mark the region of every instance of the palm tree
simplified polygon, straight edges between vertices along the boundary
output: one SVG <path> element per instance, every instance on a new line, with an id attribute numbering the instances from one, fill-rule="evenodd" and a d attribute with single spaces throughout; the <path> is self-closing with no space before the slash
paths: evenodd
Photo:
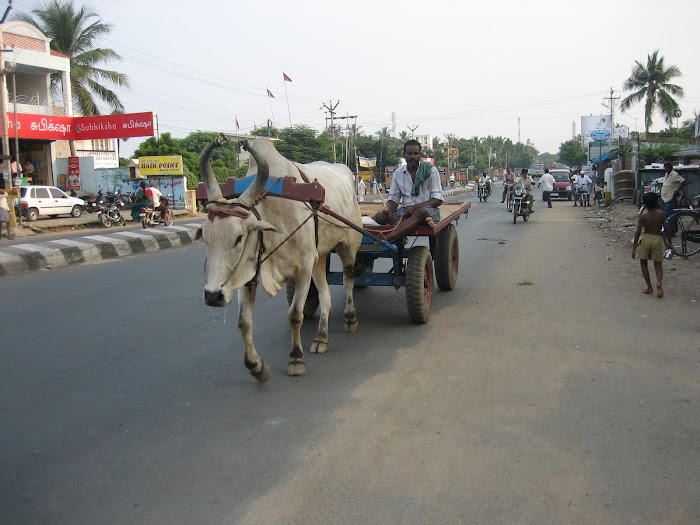
<path id="1" fill-rule="evenodd" d="M 101 37 L 109 34 L 112 25 L 102 23 L 99 15 L 91 11 L 90 7 L 76 7 L 72 0 L 54 0 L 40 5 L 29 13 L 18 13 L 12 18 L 34 25 L 52 40 L 50 45 L 52 49 L 70 57 L 70 79 L 75 112 L 85 116 L 101 115 L 95 98 L 108 104 L 112 111 L 124 112 L 124 107 L 117 95 L 103 84 L 104 80 L 119 87 L 129 87 L 128 77 L 121 73 L 95 67 L 110 60 L 121 60 L 120 56 L 112 49 L 95 47 L 96 41 Z M 61 85 L 60 74 L 52 75 L 52 90 L 54 94 L 60 93 Z"/>
<path id="2" fill-rule="evenodd" d="M 625 91 L 635 91 L 621 101 L 621 110 L 625 111 L 634 104 L 645 99 L 645 129 L 647 133 L 651 125 L 654 111 L 658 109 L 669 127 L 673 124 L 674 113 L 679 107 L 673 96 L 684 97 L 684 91 L 682 87 L 668 83 L 674 78 L 683 76 L 678 67 L 671 65 L 666 68 L 664 56 L 658 57 L 659 51 L 655 50 L 652 54 L 648 55 L 646 66 L 636 60 L 631 75 L 623 84 Z"/>
<path id="3" fill-rule="evenodd" d="M 391 137 L 391 133 L 388 129 L 388 127 L 382 127 L 382 128 L 374 134 L 382 141 L 389 141 Z"/>

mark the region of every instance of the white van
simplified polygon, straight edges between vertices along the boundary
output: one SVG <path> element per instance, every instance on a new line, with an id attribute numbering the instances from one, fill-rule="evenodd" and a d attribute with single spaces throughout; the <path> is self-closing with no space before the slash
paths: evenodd
<path id="1" fill-rule="evenodd" d="M 70 197 L 57 187 L 49 186 L 20 186 L 20 205 L 23 215 L 31 222 L 36 221 L 39 216 L 46 216 L 55 217 L 62 214 L 68 214 L 74 217 L 80 217 L 86 206 L 84 201 L 78 198 Z"/>

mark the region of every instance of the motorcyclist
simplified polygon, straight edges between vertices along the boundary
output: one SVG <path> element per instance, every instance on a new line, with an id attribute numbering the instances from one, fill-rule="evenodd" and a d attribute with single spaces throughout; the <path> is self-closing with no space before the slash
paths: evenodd
<path id="1" fill-rule="evenodd" d="M 491 182 L 492 180 L 488 173 L 484 173 L 482 176 L 486 186 L 487 193 L 490 197 L 491 193 Z"/>
<path id="2" fill-rule="evenodd" d="M 577 193 L 581 193 L 584 186 L 591 188 L 592 183 L 592 179 L 582 170 L 580 170 L 580 174 L 576 177 L 576 181 Z M 577 204 L 575 202 L 574 206 Z"/>
<path id="3" fill-rule="evenodd" d="M 449 183 L 451 187 L 454 187 L 455 183 L 455 176 L 454 174 L 450 174 L 449 177 Z"/>
<path id="4" fill-rule="evenodd" d="M 506 166 L 504 175 L 503 186 L 503 192 L 502 199 L 501 203 L 505 202 L 506 195 L 510 185 L 512 185 L 514 181 L 514 175 L 511 171 L 511 168 L 508 166 Z"/>
<path id="5" fill-rule="evenodd" d="M 164 222 L 167 209 L 168 200 L 156 186 L 154 181 L 150 181 L 150 187 L 146 190 L 146 194 L 150 196 L 153 202 L 153 207 L 154 211 L 157 210 L 160 212 L 160 222 Z"/>
<path id="6" fill-rule="evenodd" d="M 142 207 L 152 207 L 153 203 L 151 196 L 147 192 L 148 184 L 144 181 L 139 182 L 139 188 L 134 194 L 132 201 L 132 206 L 131 215 L 134 221 L 139 221 L 140 211 Z"/>
<path id="7" fill-rule="evenodd" d="M 527 195 L 523 198 L 528 204 L 529 213 L 534 213 L 534 199 L 532 194 L 532 190 L 535 185 L 533 178 L 529 176 L 527 167 L 521 170 L 521 176 L 515 181 L 515 185 L 522 185 L 527 192 Z"/>

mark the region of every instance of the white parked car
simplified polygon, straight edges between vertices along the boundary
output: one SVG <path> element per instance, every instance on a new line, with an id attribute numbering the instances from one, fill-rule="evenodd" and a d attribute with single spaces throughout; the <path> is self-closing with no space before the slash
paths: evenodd
<path id="1" fill-rule="evenodd" d="M 80 217 L 86 206 L 82 199 L 71 197 L 58 188 L 51 186 L 20 186 L 20 207 L 24 216 L 31 222 L 36 220 L 40 216 L 48 216 L 53 217 L 64 214 L 68 214 L 74 217 Z"/>

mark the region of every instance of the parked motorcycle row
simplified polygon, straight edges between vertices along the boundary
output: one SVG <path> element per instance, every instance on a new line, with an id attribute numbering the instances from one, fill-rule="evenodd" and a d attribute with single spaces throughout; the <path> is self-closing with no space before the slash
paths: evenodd
<path id="1" fill-rule="evenodd" d="M 104 193 L 100 189 L 97 195 L 86 195 L 81 197 L 86 204 L 86 211 L 89 213 L 96 213 L 102 224 L 106 228 L 110 227 L 114 224 L 125 226 L 126 222 L 123 215 L 123 210 L 132 203 L 132 199 L 131 195 L 121 193 L 120 191 L 114 192 L 109 191 Z M 173 215 L 171 210 L 166 208 L 165 215 L 161 221 L 161 211 L 153 209 L 149 207 L 141 207 L 139 218 L 143 228 L 154 227 L 161 223 L 167 226 L 171 226 L 174 221 Z M 166 199 L 166 204 L 172 199 L 172 195 L 168 195 Z"/>

